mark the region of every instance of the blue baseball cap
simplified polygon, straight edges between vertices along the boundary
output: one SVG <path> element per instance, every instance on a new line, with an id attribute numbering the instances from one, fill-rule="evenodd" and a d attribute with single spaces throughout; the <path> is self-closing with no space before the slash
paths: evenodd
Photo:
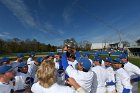
<path id="1" fill-rule="evenodd" d="M 97 61 L 99 61 L 101 63 L 102 62 L 102 58 L 101 58 L 98 56 L 97 56 L 92 60 Z"/>
<path id="2" fill-rule="evenodd" d="M 112 58 L 108 57 L 105 59 L 105 62 L 112 62 Z"/>
<path id="3" fill-rule="evenodd" d="M 112 62 L 112 63 L 121 64 L 123 63 L 120 58 L 115 58 Z"/>
<path id="4" fill-rule="evenodd" d="M 28 54 L 31 55 L 35 56 L 35 52 L 32 51 Z"/>
<path id="5" fill-rule="evenodd" d="M 16 67 L 21 67 L 19 68 L 23 67 L 28 66 L 28 64 L 24 62 L 22 62 Z"/>
<path id="6" fill-rule="evenodd" d="M 83 57 L 79 59 L 78 62 L 79 63 L 83 66 L 84 69 L 88 71 L 91 67 L 91 63 L 88 58 L 83 58 Z"/>
<path id="7" fill-rule="evenodd" d="M 124 59 L 122 58 L 127 59 L 128 57 L 128 55 L 124 54 L 122 54 L 118 57 L 121 59 Z"/>
<path id="8" fill-rule="evenodd" d="M 39 63 L 40 63 L 44 60 L 43 59 L 42 57 L 38 57 L 37 59 L 36 57 L 36 61 Z"/>
<path id="9" fill-rule="evenodd" d="M 3 65 L 1 66 L 0 67 L 0 74 L 5 74 L 3 73 L 9 72 L 15 69 L 11 67 L 13 66 Z"/>
<path id="10" fill-rule="evenodd" d="M 25 56 L 22 54 L 17 54 L 17 58 L 23 58 Z"/>
<path id="11" fill-rule="evenodd" d="M 9 62 L 11 60 L 8 58 L 2 58 L 0 61 L 1 62 Z"/>

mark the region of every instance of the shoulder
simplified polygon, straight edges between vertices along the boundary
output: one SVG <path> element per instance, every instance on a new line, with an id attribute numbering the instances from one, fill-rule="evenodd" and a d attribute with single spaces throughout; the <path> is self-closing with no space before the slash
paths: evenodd
<path id="1" fill-rule="evenodd" d="M 41 89 L 41 87 L 39 83 L 39 82 L 35 83 L 34 83 L 31 88 L 31 90 L 33 93 L 37 93 L 38 92 L 39 93 Z"/>
<path id="2" fill-rule="evenodd" d="M 121 67 L 118 71 L 117 69 L 117 73 L 121 76 L 119 77 L 125 78 L 129 78 L 129 76 L 127 72 L 122 68 Z"/>

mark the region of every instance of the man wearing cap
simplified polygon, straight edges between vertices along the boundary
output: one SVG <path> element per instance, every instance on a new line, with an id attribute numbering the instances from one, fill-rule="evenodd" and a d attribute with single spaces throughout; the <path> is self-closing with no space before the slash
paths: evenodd
<path id="1" fill-rule="evenodd" d="M 107 70 L 108 74 L 108 79 L 106 83 L 107 89 L 107 93 L 116 93 L 115 84 L 116 80 L 115 82 L 115 73 L 112 67 L 111 68 L 112 59 L 109 57 L 105 59 L 105 69 Z"/>
<path id="2" fill-rule="evenodd" d="M 96 73 L 97 77 L 98 84 L 97 88 L 97 92 L 95 93 L 106 93 L 106 87 L 105 86 L 108 79 L 108 75 L 106 70 L 104 70 L 106 69 L 101 66 L 102 59 L 98 56 L 97 55 L 94 59 L 95 67 L 92 68 L 92 71 Z"/>
<path id="3" fill-rule="evenodd" d="M 94 87 L 97 85 L 94 86 L 93 83 L 93 82 L 96 83 L 92 80 L 96 79 L 94 78 L 94 74 L 91 70 L 90 72 L 91 64 L 91 62 L 86 58 L 81 58 L 78 60 L 77 69 L 77 70 L 73 68 L 73 67 L 68 64 L 67 58 L 65 58 L 65 63 L 63 60 L 62 63 L 63 67 L 66 72 L 67 75 L 68 73 L 68 76 L 74 78 L 79 85 L 87 91 L 88 91 L 88 93 L 91 93 L 89 92 L 93 93 L 92 91 L 96 91 L 96 89 L 97 88 L 94 88 L 95 90 L 92 90 L 92 87 Z"/>
<path id="4" fill-rule="evenodd" d="M 32 85 L 33 81 L 33 80 L 28 73 L 28 65 L 25 63 L 23 62 L 19 64 L 18 67 L 18 72 L 16 76 L 15 77 L 15 84 L 14 89 L 16 92 L 17 93 L 25 92 L 26 93 L 28 91 L 30 91 L 30 86 Z"/>
<path id="5" fill-rule="evenodd" d="M 138 93 L 138 81 L 140 81 L 140 68 L 137 66 L 128 61 L 128 56 L 126 54 L 122 54 L 121 56 L 120 54 L 120 58 L 124 64 L 124 67 L 123 67 L 125 70 L 129 75 L 131 79 L 132 87 L 132 93 Z"/>
<path id="6" fill-rule="evenodd" d="M 1 65 L 5 65 L 10 64 L 10 59 L 8 58 L 3 58 L 0 60 L 1 64 Z"/>
<path id="7" fill-rule="evenodd" d="M 117 93 L 132 93 L 132 89 L 131 91 L 132 87 L 130 81 L 130 77 L 127 72 L 123 69 L 123 64 L 120 58 L 116 58 L 112 61 L 112 65 L 115 70 L 116 85 L 116 87 Z"/>
<path id="8" fill-rule="evenodd" d="M 17 54 L 17 58 L 16 61 L 15 61 L 11 63 L 11 64 L 13 68 L 14 66 L 16 73 L 17 71 L 18 73 L 17 68 L 15 68 L 16 67 L 22 62 L 23 62 L 24 55 L 22 54 Z"/>
<path id="9" fill-rule="evenodd" d="M 14 91 L 13 90 L 13 86 L 9 83 L 12 78 L 14 78 L 15 74 L 14 70 L 13 70 L 12 66 L 2 65 L 4 66 L 0 66 L 0 93 L 13 93 Z"/>
<path id="10" fill-rule="evenodd" d="M 35 56 L 35 52 L 30 52 L 29 55 L 29 57 L 27 61 L 28 67 L 28 72 L 32 78 L 35 78 L 35 75 L 37 68 L 36 62 L 34 58 Z"/>

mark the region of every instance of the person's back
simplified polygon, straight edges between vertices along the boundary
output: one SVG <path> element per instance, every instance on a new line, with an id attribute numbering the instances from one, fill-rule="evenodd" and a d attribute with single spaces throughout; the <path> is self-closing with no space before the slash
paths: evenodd
<path id="1" fill-rule="evenodd" d="M 126 72 L 127 72 L 130 77 L 130 79 L 132 83 L 132 92 L 134 93 L 138 93 L 138 81 L 140 81 L 140 68 L 137 66 L 133 64 L 128 61 L 128 55 L 126 54 L 122 54 L 121 53 L 120 58 L 124 64 L 124 67 L 123 67 Z"/>
<path id="2" fill-rule="evenodd" d="M 37 83 L 33 84 L 33 85 L 31 89 L 32 92 L 35 93 L 75 93 L 77 92 L 73 89 L 67 86 L 63 86 L 59 85 L 56 83 L 51 86 L 52 87 L 46 88 L 42 87 L 39 83 L 38 81 Z"/>
<path id="3" fill-rule="evenodd" d="M 124 64 L 124 70 L 127 72 L 131 79 L 132 80 L 136 78 L 139 78 L 140 76 L 140 68 L 139 68 L 133 64 L 129 62 L 128 62 Z M 132 84 L 133 88 L 132 89 L 133 93 L 138 93 L 138 82 L 133 82 Z"/>
<path id="4" fill-rule="evenodd" d="M 95 93 L 104 93 L 106 91 L 105 84 L 108 79 L 107 73 L 105 69 L 103 67 L 99 66 L 96 66 L 92 68 L 92 72 L 93 71 L 96 73 L 97 77 L 98 84 L 97 88 L 97 92 Z"/>
<path id="5" fill-rule="evenodd" d="M 132 86 L 131 86 L 130 82 L 130 78 L 127 72 L 122 68 L 121 68 L 117 70 L 116 71 L 116 88 L 118 93 L 122 93 L 123 92 L 123 88 L 128 88 L 129 89 L 130 87 L 130 90 Z"/>
<path id="6" fill-rule="evenodd" d="M 35 61 L 28 61 L 27 65 L 28 63 L 28 72 L 32 78 L 35 78 L 35 75 L 37 68 L 36 64 L 35 66 Z"/>
<path id="7" fill-rule="evenodd" d="M 85 72 L 73 69 L 73 68 L 69 66 L 67 72 L 69 76 L 74 78 L 78 84 L 82 87 L 87 91 L 90 92 L 91 90 L 92 82 L 94 77 L 94 73 L 91 71 Z M 70 67 L 71 69 L 72 70 L 69 69 Z"/>

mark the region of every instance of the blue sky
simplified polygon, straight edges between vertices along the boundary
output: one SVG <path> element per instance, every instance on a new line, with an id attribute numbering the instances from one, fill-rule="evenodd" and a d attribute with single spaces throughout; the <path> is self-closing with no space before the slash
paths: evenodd
<path id="1" fill-rule="evenodd" d="M 63 40 L 67 39 L 68 38 L 74 38 L 78 41 L 89 40 L 87 41 L 96 42 L 102 42 L 106 40 L 108 42 L 118 42 L 119 40 L 119 35 L 121 36 L 122 40 L 126 40 L 130 42 L 130 43 L 134 43 L 136 40 L 140 38 L 140 0 L 0 0 L 0 38 L 2 38 L 7 39 L 16 37 L 17 38 L 25 40 L 26 38 L 32 39 L 34 38 L 41 42 L 48 44 L 48 43 L 56 45 L 60 45 L 63 44 Z"/>

